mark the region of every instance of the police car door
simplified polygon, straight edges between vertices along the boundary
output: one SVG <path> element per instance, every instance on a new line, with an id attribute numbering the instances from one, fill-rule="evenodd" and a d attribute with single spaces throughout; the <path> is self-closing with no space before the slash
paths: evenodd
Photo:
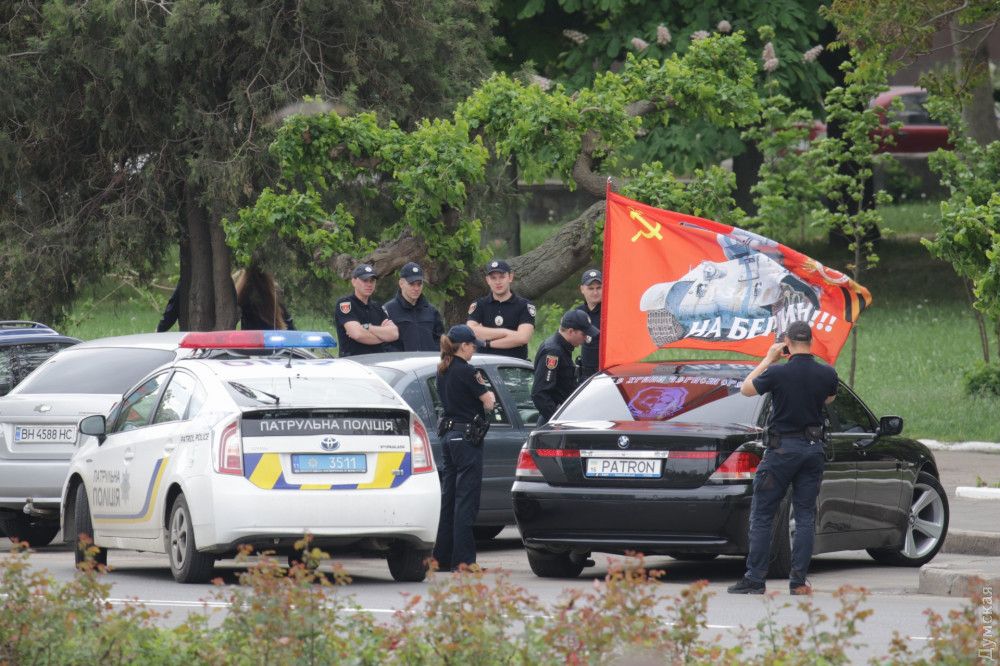
<path id="1" fill-rule="evenodd" d="M 153 518 L 151 507 L 156 498 L 159 476 L 163 463 L 162 446 L 156 447 L 155 442 L 164 427 L 150 424 L 170 374 L 166 370 L 148 379 L 126 396 L 112 415 L 112 422 L 108 424 L 108 436 L 89 461 L 91 486 L 90 491 L 91 514 L 96 531 L 103 535 L 132 538 L 155 539 L 160 535 L 159 523 Z M 158 449 L 160 456 L 154 455 Z"/>

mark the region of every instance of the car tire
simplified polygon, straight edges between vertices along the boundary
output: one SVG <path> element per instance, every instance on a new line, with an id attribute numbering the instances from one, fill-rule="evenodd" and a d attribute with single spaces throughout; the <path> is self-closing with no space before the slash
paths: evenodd
<path id="1" fill-rule="evenodd" d="M 426 577 L 428 569 L 427 561 L 432 555 L 432 551 L 418 548 L 407 544 L 396 544 L 390 548 L 386 558 L 390 573 L 396 582 L 422 582 Z"/>
<path id="2" fill-rule="evenodd" d="M 872 558 L 881 564 L 914 567 L 921 566 L 935 557 L 945 541 L 949 523 L 950 511 L 946 493 L 937 478 L 926 472 L 920 472 L 914 485 L 903 544 L 895 548 L 872 548 L 866 550 Z"/>
<path id="3" fill-rule="evenodd" d="M 45 520 L 23 514 L 7 513 L 0 521 L 0 528 L 12 542 L 16 540 L 26 543 L 35 548 L 42 547 L 50 544 L 58 533 L 60 528 L 58 521 Z"/>
<path id="4" fill-rule="evenodd" d="M 505 527 L 505 525 L 485 525 L 483 526 L 473 526 L 473 534 L 476 541 L 488 541 L 493 539 L 501 533 Z"/>
<path id="5" fill-rule="evenodd" d="M 171 508 L 165 539 L 165 546 L 169 560 L 171 572 L 175 580 L 180 583 L 203 583 L 209 581 L 214 569 L 215 559 L 212 555 L 199 552 L 195 540 L 190 510 L 183 495 L 178 495 Z"/>
<path id="6" fill-rule="evenodd" d="M 584 567 L 584 562 L 575 560 L 571 557 L 569 552 L 557 553 L 528 547 L 526 552 L 530 567 L 535 575 L 544 578 L 578 578 Z"/>
<path id="7" fill-rule="evenodd" d="M 668 556 L 679 561 L 687 561 L 696 562 L 709 561 L 713 560 L 720 555 L 717 553 L 667 553 Z"/>
<path id="8" fill-rule="evenodd" d="M 680 323 L 675 315 L 669 310 L 662 308 L 663 309 L 652 310 L 647 313 L 647 326 L 649 334 L 654 343 L 660 346 L 678 341 L 684 337 L 685 329 Z"/>
<path id="9" fill-rule="evenodd" d="M 788 578 L 791 572 L 791 544 L 794 533 L 794 528 L 790 513 L 791 509 L 790 497 L 786 497 L 780 505 L 772 526 L 772 536 L 769 565 L 767 574 L 767 578 Z"/>
<path id="10" fill-rule="evenodd" d="M 91 514 L 85 486 L 81 483 L 76 486 L 74 502 L 74 526 L 78 535 L 83 534 L 93 540 L 94 532 Z M 98 548 L 93 557 L 95 563 L 101 565 L 107 565 L 108 551 L 104 548 Z M 77 537 L 74 552 L 75 562 L 78 566 L 87 559 Z"/>

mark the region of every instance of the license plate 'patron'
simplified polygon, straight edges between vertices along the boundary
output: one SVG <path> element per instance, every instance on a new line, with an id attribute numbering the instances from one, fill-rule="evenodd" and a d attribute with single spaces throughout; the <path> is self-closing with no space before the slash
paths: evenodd
<path id="1" fill-rule="evenodd" d="M 588 458 L 586 462 L 585 476 L 593 478 L 657 478 L 661 477 L 662 460 L 658 459 L 594 458 Z"/>

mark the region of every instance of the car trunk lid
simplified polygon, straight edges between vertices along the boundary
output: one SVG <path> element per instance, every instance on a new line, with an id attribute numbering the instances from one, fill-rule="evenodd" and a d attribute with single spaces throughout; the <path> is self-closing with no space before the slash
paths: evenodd
<path id="1" fill-rule="evenodd" d="M 24 459 L 65 459 L 72 454 L 82 437 L 78 430 L 79 421 L 84 417 L 95 414 L 107 414 L 121 396 L 117 395 L 46 394 L 42 395 L 14 394 L 4 397 L 0 402 L 0 457 L 11 460 Z"/>

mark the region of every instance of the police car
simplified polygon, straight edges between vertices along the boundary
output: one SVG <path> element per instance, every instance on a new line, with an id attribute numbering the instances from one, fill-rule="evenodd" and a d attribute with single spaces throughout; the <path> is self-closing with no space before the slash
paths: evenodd
<path id="1" fill-rule="evenodd" d="M 167 553 L 173 578 L 185 584 L 210 580 L 215 560 L 234 554 L 241 544 L 291 554 L 294 543 L 308 533 L 314 536 L 313 544 L 327 550 L 347 549 L 386 556 L 392 577 L 398 581 L 423 581 L 436 532 L 440 506 L 440 490 L 426 427 L 402 398 L 371 370 L 346 359 L 302 359 L 273 357 L 211 358 L 213 349 L 268 349 L 336 346 L 330 334 L 292 331 L 239 331 L 187 334 L 179 345 L 200 351 L 162 367 L 143 378 L 106 416 L 89 416 L 80 422 L 80 432 L 91 436 L 74 455 L 62 494 L 62 520 L 66 540 L 74 543 L 80 534 L 92 535 L 99 562 L 106 562 L 109 547 Z"/>

